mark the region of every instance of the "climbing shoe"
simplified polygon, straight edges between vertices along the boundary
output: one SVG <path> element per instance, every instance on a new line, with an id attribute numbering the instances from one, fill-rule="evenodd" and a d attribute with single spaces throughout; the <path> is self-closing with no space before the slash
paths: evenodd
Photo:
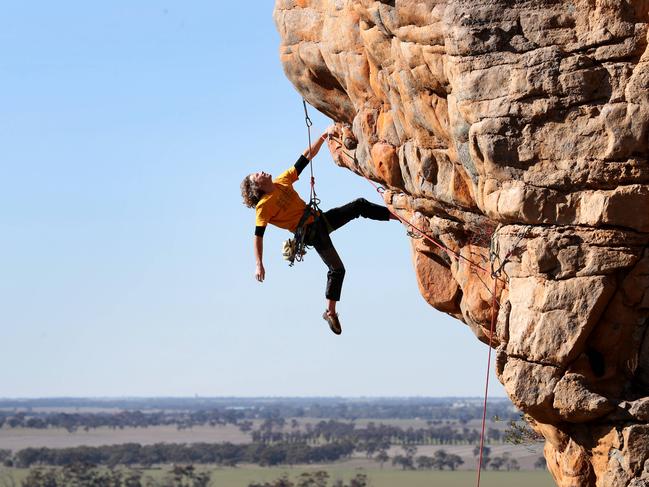
<path id="1" fill-rule="evenodd" d="M 326 310 L 323 314 L 323 319 L 328 323 L 331 330 L 334 334 L 339 335 L 343 332 L 341 326 L 337 313 L 331 314 L 330 315 Z"/>

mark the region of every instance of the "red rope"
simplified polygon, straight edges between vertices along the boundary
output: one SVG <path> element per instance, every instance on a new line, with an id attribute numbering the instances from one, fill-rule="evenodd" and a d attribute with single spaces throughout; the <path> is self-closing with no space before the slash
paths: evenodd
<path id="1" fill-rule="evenodd" d="M 504 282 L 496 273 L 490 272 L 494 282 L 494 287 L 492 295 L 491 316 L 486 373 L 482 423 L 481 429 L 479 461 L 477 472 L 477 487 L 480 487 L 481 472 L 482 468 L 486 420 L 487 407 L 489 384 L 489 376 L 491 360 L 494 328 L 496 318 L 497 298 L 497 291 L 498 281 Z M 421 229 L 404 219 L 388 208 L 388 211 L 402 222 L 416 230 L 421 235 L 442 250 L 458 259 L 466 261 L 470 266 L 485 272 L 489 272 L 485 268 L 456 252 L 429 236 Z M 381 194 L 385 191 L 368 178 L 364 176 L 375 188 L 378 193 Z M 511 249 L 510 254 L 515 250 Z"/>
<path id="2" fill-rule="evenodd" d="M 496 319 L 497 297 L 497 291 L 498 281 L 503 281 L 497 274 L 492 272 L 491 276 L 494 282 L 494 288 L 492 293 L 491 316 L 486 373 L 485 388 L 483 407 L 483 413 L 481 430 L 480 443 L 479 462 L 477 472 L 477 487 L 480 487 L 481 474 L 483 459 L 483 453 L 485 434 L 486 419 L 490 372 L 494 327 Z M 388 211 L 402 222 L 413 228 L 433 244 L 444 251 L 454 256 L 459 260 L 465 260 L 471 266 L 485 272 L 489 272 L 485 268 L 452 250 L 429 236 L 422 230 L 411 223 L 404 219 L 388 208 Z M 383 192 L 381 188 L 368 178 L 364 176 L 375 188 L 380 195 Z M 513 248 L 508 256 L 515 250 Z"/>
<path id="3" fill-rule="evenodd" d="M 388 207 L 387 210 L 401 222 L 416 230 L 420 235 L 428 240 L 440 249 L 459 260 L 464 260 L 472 267 L 480 270 L 484 272 L 489 272 L 494 282 L 494 288 L 492 294 L 491 315 L 487 362 L 483 411 L 480 442 L 479 462 L 477 472 L 477 487 L 480 487 L 481 472 L 482 468 L 485 431 L 489 382 L 489 376 L 491 360 L 494 328 L 496 317 L 498 280 L 506 284 L 506 282 L 498 276 L 504 264 L 504 263 L 495 271 L 489 271 L 483 267 L 449 248 L 431 237 L 421 229 L 397 214 Z M 372 181 L 367 176 L 363 175 L 380 195 L 386 190 L 379 186 Z M 505 261 L 511 254 L 517 245 L 515 245 L 506 256 Z"/>
<path id="4" fill-rule="evenodd" d="M 448 254 L 454 256 L 458 261 L 463 260 L 468 263 L 471 267 L 491 274 L 495 280 L 505 283 L 505 281 L 490 271 L 473 261 L 449 248 L 442 243 L 434 239 L 421 229 L 397 214 L 388 207 L 386 207 L 391 214 L 398 219 L 401 223 L 405 224 L 414 229 L 423 237 Z M 362 175 L 376 190 L 380 194 L 384 193 L 385 189 L 380 186 L 363 174 Z M 339 146 L 343 146 L 342 142 L 336 138 L 330 135 L 329 139 L 336 142 Z M 348 154 L 343 151 L 348 157 L 353 157 Z M 305 105 L 305 112 L 306 110 L 306 103 Z"/>
<path id="5" fill-rule="evenodd" d="M 472 267 L 487 273 L 491 272 L 490 271 L 464 256 L 458 253 L 431 237 L 421 229 L 392 211 L 389 207 L 386 207 L 390 213 L 403 223 L 414 229 L 424 238 L 428 240 L 437 247 L 456 258 L 458 260 L 462 260 L 468 263 Z M 381 187 L 365 176 L 363 176 L 376 190 L 381 195 L 385 190 Z M 494 279 L 502 281 L 497 275 Z"/>
<path id="6" fill-rule="evenodd" d="M 483 458 L 484 439 L 486 419 L 490 367 L 492 351 L 492 341 L 496 316 L 497 298 L 496 300 L 497 286 L 497 276 L 494 276 L 494 288 L 492 296 L 491 315 L 490 331 L 489 335 L 488 356 L 486 374 L 486 380 L 484 397 L 480 447 L 479 461 L 477 473 L 477 487 L 480 487 L 480 482 Z"/>

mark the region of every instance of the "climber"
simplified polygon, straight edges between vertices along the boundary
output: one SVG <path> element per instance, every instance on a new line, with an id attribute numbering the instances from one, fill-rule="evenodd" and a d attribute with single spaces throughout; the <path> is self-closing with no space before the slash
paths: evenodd
<path id="1" fill-rule="evenodd" d="M 334 128 L 330 127 L 315 142 L 311 147 L 306 149 L 293 166 L 274 179 L 267 172 L 258 172 L 250 174 L 244 178 L 241 184 L 241 192 L 245 206 L 256 209 L 256 223 L 254 241 L 254 252 L 256 260 L 256 279 L 262 283 L 266 277 L 263 262 L 263 238 L 266 227 L 269 223 L 294 233 L 306 209 L 307 205 L 293 188 L 293 183 L 298 180 L 300 173 L 316 155 Z M 327 308 L 323 315 L 333 333 L 339 335 L 342 331 L 336 307 L 340 297 L 345 271 L 343 264 L 328 235 L 358 216 L 375 220 L 387 221 L 394 218 L 387 208 L 369 202 L 362 197 L 342 206 L 327 211 L 315 218 L 310 215 L 306 221 L 305 242 L 315 248 L 328 269 L 326 290 Z"/>

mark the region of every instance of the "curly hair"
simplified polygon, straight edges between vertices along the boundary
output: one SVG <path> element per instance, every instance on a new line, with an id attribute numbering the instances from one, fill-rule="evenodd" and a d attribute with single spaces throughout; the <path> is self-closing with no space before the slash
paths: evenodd
<path id="1" fill-rule="evenodd" d="M 242 198 L 243 198 L 243 204 L 249 208 L 255 208 L 257 204 L 263 195 L 263 193 L 252 180 L 249 174 L 243 180 L 240 185 Z"/>

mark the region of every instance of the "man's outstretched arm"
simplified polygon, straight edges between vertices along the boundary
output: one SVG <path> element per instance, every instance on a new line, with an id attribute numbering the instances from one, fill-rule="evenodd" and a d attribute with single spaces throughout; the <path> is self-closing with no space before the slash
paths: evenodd
<path id="1" fill-rule="evenodd" d="M 332 128 L 330 127 L 312 144 L 310 148 L 308 147 L 303 153 L 304 157 L 308 160 L 312 159 L 316 156 L 325 140 L 326 140 Z"/>
<path id="2" fill-rule="evenodd" d="M 263 282 L 265 278 L 265 270 L 263 264 L 263 232 L 262 235 L 254 235 L 254 250 L 256 262 L 256 271 L 255 276 L 258 281 Z"/>

